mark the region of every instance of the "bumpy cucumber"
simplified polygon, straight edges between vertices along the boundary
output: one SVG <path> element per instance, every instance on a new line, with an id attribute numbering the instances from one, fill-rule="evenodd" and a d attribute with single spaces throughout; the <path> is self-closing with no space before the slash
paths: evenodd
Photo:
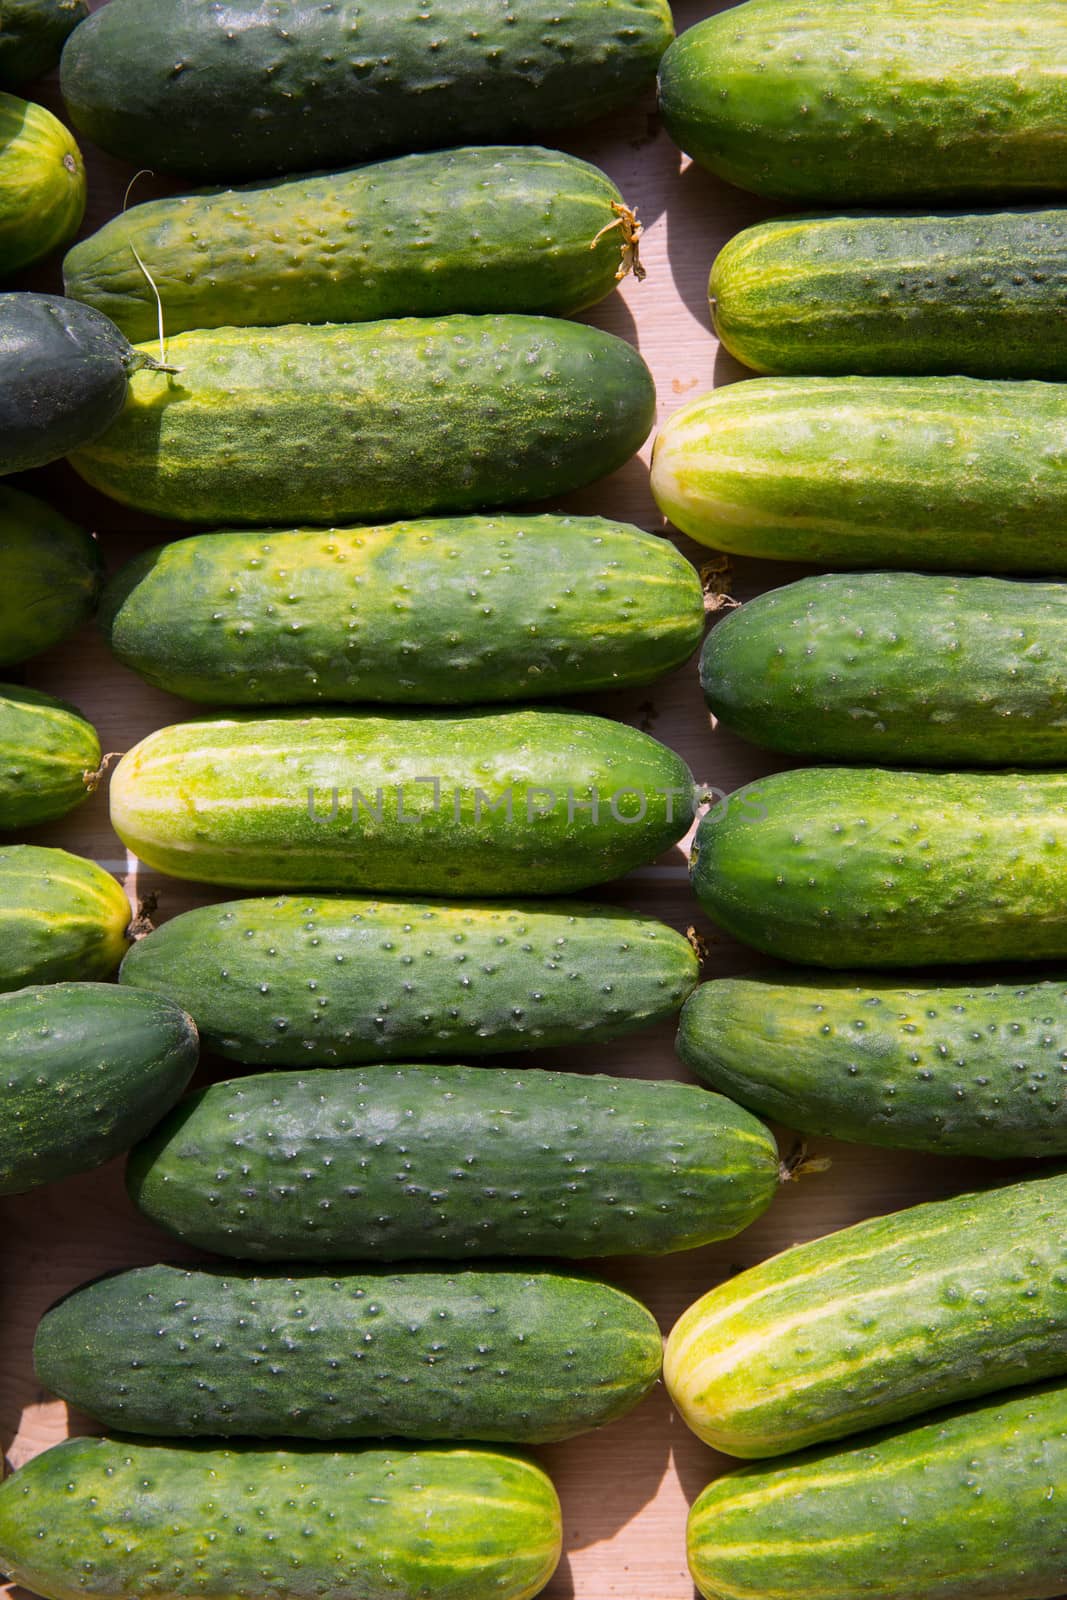
<path id="1" fill-rule="evenodd" d="M 254 1076 L 212 1086 L 187 1100 L 131 1155 L 128 1178 L 131 1197 L 147 1217 L 183 1241 L 229 1256 L 275 1260 L 414 1259 L 539 1255 L 576 1259 L 617 1254 L 665 1254 L 735 1235 L 767 1208 L 779 1181 L 775 1142 L 764 1125 L 724 1098 L 677 1083 L 444 1065 L 335 1069 Z"/>
<path id="2" fill-rule="evenodd" d="M 991 1158 L 1067 1155 L 1067 986 L 1056 980 L 975 985 L 891 982 L 802 971 L 781 976 L 724 978 L 703 985 L 686 1003 L 679 1026 L 678 1054 L 702 1081 L 760 1114 L 806 1133 L 883 1146 Z"/>
<path id="3" fill-rule="evenodd" d="M 704 606 L 699 576 L 669 540 L 602 519 L 504 516 L 426 520 L 354 531 L 202 534 L 143 554 L 115 577 L 104 601 L 101 624 L 115 654 L 150 682 L 195 701 L 228 705 L 330 702 L 458 703 L 539 698 L 649 682 L 689 657 L 703 634 Z"/>
<path id="4" fill-rule="evenodd" d="M 106 1278 L 68 1296 L 46 1314 L 37 1331 L 33 1358 L 40 1383 L 111 1427 L 138 1434 L 319 1438 L 398 1437 L 538 1443 L 567 1438 L 616 1419 L 639 1402 L 659 1376 L 662 1343 L 655 1319 L 636 1300 L 605 1283 L 571 1274 L 469 1267 L 293 1275 L 229 1267 L 194 1269 L 153 1265 Z"/>
<path id="5" fill-rule="evenodd" d="M 154 732 L 124 757 L 111 780 L 111 817 L 118 834 L 145 863 L 174 876 L 247 888 L 324 888 L 465 896 L 564 893 L 604 882 L 656 857 L 688 830 L 694 798 L 693 776 L 674 752 L 630 726 L 579 713 L 524 708 L 506 711 L 252 714 L 192 722 Z"/>
<path id="6" fill-rule="evenodd" d="M 138 256 L 161 297 L 167 332 L 226 326 L 363 321 L 412 315 L 510 311 L 564 315 L 590 305 L 610 293 L 633 259 L 634 225 L 615 185 L 594 166 L 557 151 L 523 147 L 491 146 L 412 155 L 348 172 L 149 202 L 125 211 L 71 250 L 64 264 L 65 293 L 104 312 L 135 342 L 157 336 L 159 308 Z"/>
<path id="7" fill-rule="evenodd" d="M 724 617 L 709 636 L 701 660 L 701 679 L 709 706 L 723 723 L 757 744 L 788 753 L 851 762 L 991 767 L 1067 765 L 1067 678 L 1060 666 L 1067 652 L 1067 584 L 882 572 L 810 578 L 764 595 Z"/>
<path id="8" fill-rule="evenodd" d="M 866 205 L 883 198 L 911 205 L 919 198 L 1038 196 L 1065 190 L 1067 166 L 1060 135 L 1067 102 L 1060 66 L 1067 48 L 1067 21 L 1058 0 L 891 0 L 876 9 L 860 0 L 813 6 L 805 0 L 748 0 L 693 27 L 672 46 L 661 63 L 660 88 L 663 117 L 670 136 L 698 162 L 740 186 L 774 198 L 818 204 Z"/>
<path id="9" fill-rule="evenodd" d="M 127 1600 L 134 1595 L 150 1600 L 304 1600 L 327 1593 L 337 1600 L 529 1600 L 546 1585 L 560 1557 L 560 1505 L 548 1476 L 530 1460 L 485 1449 L 298 1448 L 183 1446 L 102 1439 L 70 1439 L 36 1457 L 0 1488 L 0 1569 L 47 1600 Z"/>
<path id="10" fill-rule="evenodd" d="M 72 463 L 89 483 L 136 509 L 189 521 L 263 526 L 291 520 L 325 524 L 482 509 L 554 496 L 588 483 L 624 464 L 643 443 L 653 422 L 655 398 L 651 376 L 638 353 L 625 341 L 579 323 L 517 315 L 407 319 L 341 326 L 220 329 L 185 333 L 168 342 L 168 360 L 178 373 L 141 372 L 133 378 L 124 412 L 102 438 L 77 452 Z"/>
<path id="11" fill-rule="evenodd" d="M 665 1353 L 665 1376 L 674 1403 L 689 1426 L 713 1448 L 746 1458 L 775 1455 L 914 1416 L 936 1403 L 945 1405 L 1067 1372 L 1067 1238 L 1063 1226 L 1067 1178 L 1061 1175 L 925 1204 L 869 1221 L 790 1249 L 718 1286 L 688 1309 L 673 1329 Z"/>
<path id="12" fill-rule="evenodd" d="M 42 76 L 58 64 L 63 46 L 72 29 L 86 18 L 89 12 L 86 0 L 0 0 L 0 89 L 7 90 Z"/>
<path id="13" fill-rule="evenodd" d="M 971 214 L 826 216 L 772 219 L 742 231 L 721 250 L 711 273 L 710 292 L 716 333 L 736 359 L 763 373 L 942 374 L 1014 379 L 1067 378 L 1067 325 L 1061 315 L 1060 276 L 1067 234 L 1067 209 L 1047 209 Z"/>
<path id="14" fill-rule="evenodd" d="M 72 707 L 47 695 L 21 687 L 0 684 L 0 832 L 24 828 L 63 816 L 87 798 L 102 758 L 96 730 Z"/>
<path id="15" fill-rule="evenodd" d="M 0 1079 L 3 1085 L 3 1116 L 0 1120 L 0 1194 L 18 1193 L 95 1167 L 129 1148 L 152 1128 L 186 1088 L 196 1066 L 198 1051 L 196 1027 L 176 1006 L 158 996 L 124 990 L 113 985 L 72 983 L 24 989 L 0 996 Z"/>
<path id="16" fill-rule="evenodd" d="M 902 1428 L 766 1466 L 752 1467 L 718 1478 L 696 1501 L 689 1516 L 688 1553 L 693 1577 L 706 1600 L 766 1600 L 793 1594 L 838 1600 L 1054 1600 L 1067 1587 L 1067 1543 L 1056 1498 L 1067 1469 L 1067 1383 L 999 1397 Z"/>
<path id="17" fill-rule="evenodd" d="M 51 507 L 31 496 L 0 484 L 0 665 L 8 665 L 28 658 L 61 641 L 88 618 L 95 607 L 102 575 L 102 562 L 97 542 Z"/>
<path id="18" fill-rule="evenodd" d="M 1057 464 L 1067 449 L 1067 385 L 950 378 L 787 378 L 746 381 L 697 400 L 675 413 L 658 436 L 653 461 L 653 491 L 664 514 L 695 540 L 740 554 L 837 566 L 1062 573 L 1067 562 L 1067 480 Z"/>
<path id="19" fill-rule="evenodd" d="M 700 967 L 689 941 L 660 922 L 619 909 L 574 901 L 508 905 L 296 897 L 231 902 L 192 910 L 163 925 L 132 948 L 122 968 L 122 982 L 167 995 L 193 1014 L 209 1048 L 228 1059 L 269 1066 L 315 1066 L 490 1054 L 605 1040 L 670 1016 L 694 987 Z"/>
<path id="20" fill-rule="evenodd" d="M 837 967 L 901 966 L 1006 960 L 1027 961 L 1067 958 L 1067 774 L 912 774 L 877 769 L 811 768 L 774 775 L 739 791 L 703 818 L 692 854 L 693 884 L 706 910 L 729 932 L 758 949 L 790 960 Z"/>
<path id="21" fill-rule="evenodd" d="M 86 178 L 81 154 L 68 129 L 43 107 L 0 92 L 0 278 L 35 263 L 70 241 L 81 223 L 86 203 Z M 4 38 L 3 19 L 0 15 L 0 47 Z"/>
<path id="22" fill-rule="evenodd" d="M 71 979 L 90 980 L 111 977 L 128 946 L 127 932 L 132 917 L 125 892 L 112 876 L 92 862 L 59 850 L 26 845 L 10 845 L 0 849 L 0 991 Z"/>
<path id="23" fill-rule="evenodd" d="M 105 432 L 124 406 L 129 375 L 141 367 L 160 367 L 147 353 L 135 350 L 109 320 L 93 309 L 59 297 L 30 293 L 0 294 L 0 475 L 44 466 Z"/>
<path id="24" fill-rule="evenodd" d="M 629 104 L 651 79 L 673 32 L 668 0 L 470 0 L 435 0 L 431 10 L 397 4 L 397 0 L 280 0 L 266 13 L 259 0 L 229 0 L 223 11 L 210 0 L 171 0 L 162 13 L 158 0 L 119 0 L 78 30 L 63 53 L 63 94 L 76 125 L 111 154 L 158 169 L 217 179 L 337 166 L 399 151 L 481 142 L 573 126 Z"/>

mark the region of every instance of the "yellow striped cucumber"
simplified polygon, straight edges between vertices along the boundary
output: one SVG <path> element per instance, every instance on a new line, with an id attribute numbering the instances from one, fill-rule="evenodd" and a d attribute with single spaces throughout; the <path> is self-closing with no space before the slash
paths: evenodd
<path id="1" fill-rule="evenodd" d="M 111 781 L 111 817 L 119 838 L 147 864 L 173 876 L 245 888 L 344 889 L 467 897 L 565 893 L 604 882 L 655 858 L 688 831 L 696 790 L 686 764 L 665 746 L 628 725 L 581 713 L 535 708 L 495 709 L 437 713 L 422 711 L 269 712 L 203 719 L 156 731 L 123 757 Z"/>
<path id="2" fill-rule="evenodd" d="M 252 1600 L 303 1600 L 327 1594 L 335 1600 L 529 1600 L 549 1582 L 561 1550 L 561 1517 L 558 1496 L 543 1469 L 524 1457 L 476 1447 L 437 1448 L 288 1446 L 190 1444 L 75 1438 L 38 1455 L 0 1488 L 0 1570 L 47 1600 L 79 1600 L 89 1593 L 99 1600 Z"/>
<path id="3" fill-rule="evenodd" d="M 776 1455 L 913 1416 L 935 1404 L 949 1404 L 1067 1372 L 1067 1176 L 1058 1174 L 912 1207 L 787 1250 L 714 1288 L 685 1312 L 672 1330 L 665 1354 L 665 1378 L 677 1410 L 702 1440 L 724 1453 L 752 1458 Z"/>
<path id="4" fill-rule="evenodd" d="M 695 1583 L 706 1600 L 789 1600 L 798 1595 L 833 1600 L 1052 1600 L 1067 1591 L 1067 1546 L 1059 1497 L 1067 1469 L 1067 1385 L 1062 1382 L 1020 1394 L 1006 1394 L 847 1443 L 722 1476 L 697 1499 L 688 1518 L 688 1556 Z"/>
<path id="5" fill-rule="evenodd" d="M 43 106 L 0 92 L 0 278 L 26 268 L 69 242 L 79 227 L 86 207 L 86 179 L 83 158 L 69 130 Z M 0 42 L 4 37 L 0 18 Z"/>
<path id="6" fill-rule="evenodd" d="M 0 848 L 0 991 L 72 979 L 87 980 L 108 978 L 114 973 L 128 947 L 131 910 L 124 888 L 107 872 L 93 862 L 56 849 L 27 845 L 7 845 Z"/>
<path id="7" fill-rule="evenodd" d="M 84 801 L 95 784 L 102 752 L 95 729 L 75 708 L 48 695 L 15 685 L 0 685 L 0 831 L 12 831 L 59 818 Z"/>
<path id="8" fill-rule="evenodd" d="M 681 530 L 700 542 L 739 554 L 846 568 L 1062 573 L 1067 563 L 1067 476 L 1059 465 L 1067 454 L 1067 385 L 948 377 L 792 377 L 758 379 L 726 387 L 681 407 L 662 428 L 653 451 L 652 487 L 659 507 Z"/>

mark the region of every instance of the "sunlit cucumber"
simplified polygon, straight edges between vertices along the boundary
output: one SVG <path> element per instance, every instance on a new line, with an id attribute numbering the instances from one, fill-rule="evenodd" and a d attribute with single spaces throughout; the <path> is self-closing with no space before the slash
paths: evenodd
<path id="1" fill-rule="evenodd" d="M 129 1433 L 169 1436 L 243 1436 L 333 1439 L 371 1437 L 535 1443 L 567 1438 L 617 1419 L 640 1401 L 659 1376 L 662 1340 L 654 1317 L 637 1301 L 609 1284 L 564 1271 L 459 1266 L 398 1271 L 370 1268 L 299 1274 L 280 1269 L 144 1267 L 102 1279 L 67 1296 L 47 1313 L 37 1329 L 33 1358 L 40 1383 L 106 1425 Z"/>
<path id="2" fill-rule="evenodd" d="M 111 977 L 127 948 L 131 909 L 124 888 L 107 872 L 93 862 L 57 849 L 18 844 L 0 847 L 0 991 L 72 979 L 89 980 Z"/>
<path id="3" fill-rule="evenodd" d="M 540 1467 L 520 1456 L 480 1448 L 320 1447 L 151 1443 L 103 1439 L 70 1439 L 34 1458 L 0 1488 L 0 1570 L 48 1600 L 74 1600 L 89 1593 L 103 1600 L 222 1600 L 263 1600 L 265 1593 L 296 1600 L 327 1593 L 335 1600 L 529 1600 L 546 1585 L 558 1562 L 561 1544 L 560 1506 L 554 1488 Z"/>
<path id="4" fill-rule="evenodd" d="M 151 201 L 125 210 L 71 250 L 64 264 L 65 293 L 106 313 L 134 342 L 157 337 L 159 292 L 166 330 L 173 335 L 190 328 L 318 322 L 351 323 L 392 317 L 512 311 L 566 315 L 609 294 L 633 260 L 635 225 L 614 183 L 594 166 L 558 151 L 497 145 L 406 156 L 347 172 Z"/>
<path id="5" fill-rule="evenodd" d="M 228 1059 L 271 1066 L 342 1065 L 441 1056 L 471 1056 L 606 1040 L 672 1015 L 696 983 L 700 967 L 688 939 L 655 919 L 587 902 L 461 903 L 296 896 L 238 901 L 194 909 L 162 925 L 131 949 L 121 971 L 122 982 L 168 996 L 193 1014 L 209 1048 Z"/>
<path id="6" fill-rule="evenodd" d="M 593 518 L 501 514 L 322 532 L 216 533 L 175 541 L 137 557 L 113 579 L 103 602 L 101 624 L 113 652 L 150 682 L 194 701 L 226 705 L 343 702 L 442 704 L 545 697 L 646 683 L 688 658 L 703 636 L 704 605 L 698 573 L 670 541 L 627 525 Z"/>
<path id="7" fill-rule="evenodd" d="M 159 730 L 138 744 L 116 767 L 111 784 L 111 817 L 119 836 L 146 864 L 174 876 L 246 888 L 322 888 L 471 897 L 566 893 L 603 882 L 650 861 L 677 841 L 690 825 L 695 793 L 692 774 L 670 749 L 630 726 L 583 713 L 525 708 L 513 710 L 275 712 L 199 720 Z"/>
<path id="8" fill-rule="evenodd" d="M 741 1232 L 767 1208 L 780 1182 L 775 1142 L 764 1125 L 723 1097 L 683 1084 L 553 1072 L 441 1065 L 323 1069 L 304 1073 L 269 1073 L 215 1084 L 181 1104 L 131 1156 L 127 1177 L 131 1197 L 146 1216 L 183 1241 L 220 1254 L 259 1260 L 385 1260 L 539 1255 L 574 1259 L 619 1254 L 657 1255 L 688 1249 Z"/>

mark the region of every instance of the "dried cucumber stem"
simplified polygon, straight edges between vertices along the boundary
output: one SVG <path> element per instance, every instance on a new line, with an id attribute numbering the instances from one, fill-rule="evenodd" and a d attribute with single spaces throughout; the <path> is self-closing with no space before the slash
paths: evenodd
<path id="1" fill-rule="evenodd" d="M 124 752 L 109 752 L 103 756 L 98 767 L 92 770 L 86 770 L 83 774 L 83 780 L 88 793 L 91 794 L 95 792 L 113 764 L 122 758 Z"/>
<path id="2" fill-rule="evenodd" d="M 643 282 L 648 275 L 639 255 L 639 242 L 643 234 L 643 226 L 638 220 L 635 208 L 631 208 L 620 202 L 612 202 L 611 208 L 616 218 L 601 229 L 591 243 L 590 249 L 594 250 L 606 235 L 616 229 L 621 230 L 622 237 L 621 260 L 615 281 L 622 282 L 632 272 L 637 282 Z"/>
<path id="3" fill-rule="evenodd" d="M 833 1164 L 829 1157 L 809 1157 L 807 1142 L 799 1141 L 788 1157 L 780 1163 L 779 1174 L 779 1181 L 783 1183 L 799 1181 L 807 1176 L 828 1171 Z"/>

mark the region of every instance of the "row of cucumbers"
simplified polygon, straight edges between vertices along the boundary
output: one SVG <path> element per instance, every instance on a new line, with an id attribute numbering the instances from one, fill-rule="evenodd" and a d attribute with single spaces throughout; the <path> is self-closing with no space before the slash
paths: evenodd
<path id="1" fill-rule="evenodd" d="M 45 1314 L 34 1347 L 40 1381 L 123 1433 L 121 1440 L 73 1440 L 38 1458 L 0 1491 L 0 1551 L 11 1574 L 43 1594 L 66 1595 L 87 1570 L 102 1593 L 181 1593 L 205 1522 L 236 1593 L 253 1592 L 252 1572 L 273 1573 L 269 1543 L 301 1530 L 300 1565 L 323 1582 L 343 1561 L 360 1596 L 372 1569 L 400 1593 L 530 1596 L 549 1578 L 559 1551 L 559 1505 L 546 1477 L 526 1459 L 487 1448 L 494 1441 L 558 1439 L 621 1414 L 644 1395 L 659 1371 L 659 1333 L 645 1311 L 617 1289 L 556 1271 L 498 1268 L 349 1269 L 315 1273 L 223 1266 L 142 1268 L 86 1286 Z M 701 1438 L 732 1455 L 774 1459 L 712 1483 L 690 1512 L 690 1560 L 701 1591 L 712 1597 L 775 1593 L 784 1544 L 805 1582 L 823 1592 L 830 1540 L 835 1594 L 867 1593 L 872 1543 L 893 1558 L 885 1593 L 961 1598 L 983 1582 L 996 1597 L 1045 1600 L 1062 1590 L 1063 1556 L 1055 1501 L 1064 1468 L 1067 1348 L 1062 1229 L 1066 1179 L 1056 1175 L 910 1209 L 793 1249 L 715 1289 L 684 1314 L 669 1337 L 664 1373 L 676 1407 Z M 358 1440 L 388 1431 L 434 1444 L 299 1449 L 301 1439 Z M 256 1167 L 260 1159 L 233 1085 L 234 1146 Z M 248 1187 L 246 1210 L 285 1202 L 284 1173 L 270 1191 Z M 251 1497 L 267 1565 L 253 1570 L 246 1540 Z M 223 1148 L 198 1145 L 199 1126 L 181 1153 L 224 1162 Z M 427 1517 L 447 1523 L 447 1534 L 423 1543 L 416 1530 Z M 452 1445 L 475 1422 L 487 1446 Z M 279 1438 L 282 1443 L 213 1444 L 232 1435 Z M 952 1571 L 938 1553 L 946 1518 L 951 1531 Z M 931 1393 L 956 1408 L 924 1418 Z M 121 1551 L 107 1535 L 117 1517 L 128 1535 Z M 501 1525 L 496 1502 L 505 1493 L 511 1518 Z M 456 1565 L 464 1569 L 464 1588 L 449 1586 Z M 422 1154 L 419 1126 L 405 1148 Z M 244 1080 L 254 1102 L 263 1080 Z"/>
<path id="2" fill-rule="evenodd" d="M 781 773 L 740 790 L 702 819 L 693 850 L 693 887 L 716 923 L 751 946 L 804 967 L 705 984 L 685 1003 L 678 1051 L 704 1082 L 795 1128 L 872 1143 L 992 1157 L 1062 1153 L 1067 1057 L 1063 982 L 1036 976 L 972 983 L 855 970 L 1063 958 L 1067 781 L 1063 769 L 1059 625 L 1067 587 L 936 573 L 1063 572 L 1061 463 L 1067 435 L 1067 401 L 1060 380 L 1065 212 L 1055 210 L 805 216 L 758 223 L 725 246 L 711 272 L 712 317 L 724 347 L 765 377 L 698 400 L 673 416 L 656 445 L 652 485 L 661 508 L 688 534 L 725 550 L 855 568 L 920 568 L 804 579 L 724 617 L 705 646 L 700 673 L 709 707 L 724 725 L 774 752 L 850 764 Z M 664 1374 L 679 1412 L 704 1441 L 734 1456 L 775 1459 L 713 1482 L 691 1509 L 688 1558 L 707 1600 L 766 1600 L 790 1587 L 824 1597 L 1052 1597 L 1067 1584 L 1067 1556 L 1052 1505 L 1067 1471 L 1064 1320 L 1063 1176 L 1043 1177 L 875 1220 L 785 1253 L 713 1290 L 685 1313 L 669 1339 Z M 848 1 L 822 9 L 780 0 L 749 0 L 685 34 L 663 66 L 662 101 L 672 136 L 709 168 L 763 194 L 821 205 L 1028 200 L 1067 188 L 1051 129 L 1063 110 L 1057 74 L 1067 43 L 1058 9 L 900 0 L 875 15 Z"/>

